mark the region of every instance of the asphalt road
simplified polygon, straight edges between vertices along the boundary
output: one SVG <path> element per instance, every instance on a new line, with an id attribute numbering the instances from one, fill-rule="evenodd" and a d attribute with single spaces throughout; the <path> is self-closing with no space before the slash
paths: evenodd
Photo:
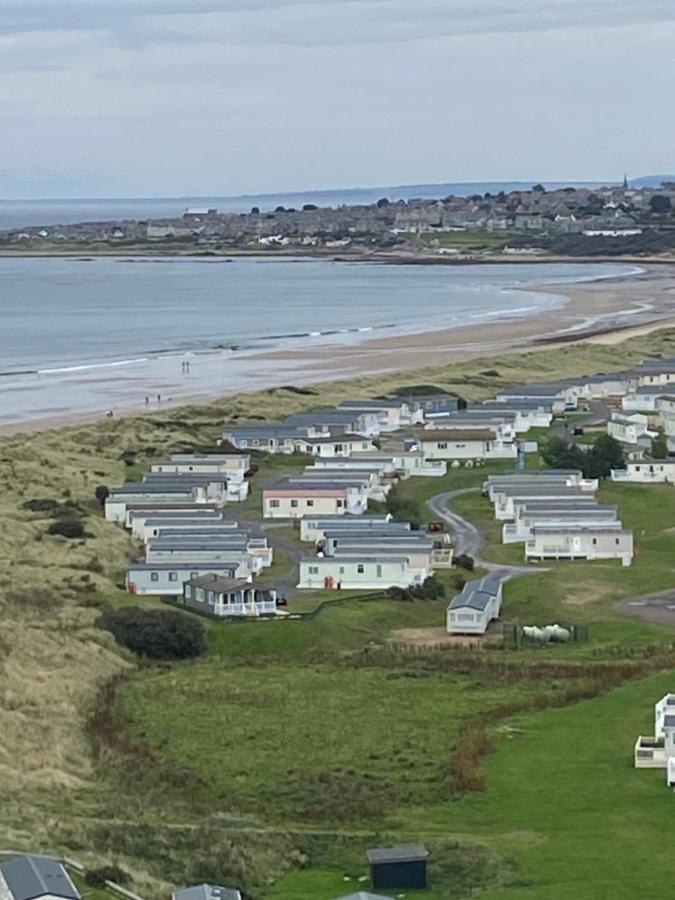
<path id="1" fill-rule="evenodd" d="M 453 499 L 462 495 L 479 492 L 480 488 L 466 488 L 439 494 L 427 500 L 427 506 L 435 515 L 449 526 L 452 534 L 455 555 L 466 554 L 472 557 L 476 565 L 500 576 L 501 580 L 505 581 L 517 575 L 528 575 L 541 573 L 547 569 L 538 566 L 528 565 L 518 566 L 492 563 L 481 558 L 480 554 L 485 542 L 485 536 L 478 527 L 462 517 L 450 508 Z"/>

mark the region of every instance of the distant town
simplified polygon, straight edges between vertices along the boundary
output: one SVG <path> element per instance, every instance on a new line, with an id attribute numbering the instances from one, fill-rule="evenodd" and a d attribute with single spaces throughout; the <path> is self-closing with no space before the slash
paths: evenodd
<path id="1" fill-rule="evenodd" d="M 580 256 L 671 253 L 675 246 L 675 181 L 666 181 L 658 187 L 632 187 L 626 179 L 622 185 L 549 189 L 537 184 L 529 190 L 391 201 L 383 197 L 374 204 L 321 207 L 308 202 L 300 208 L 279 206 L 267 212 L 255 206 L 247 213 L 224 213 L 215 208 L 191 208 L 175 218 L 36 225 L 6 232 L 0 238 L 0 248 L 15 250 L 84 249 L 97 246 L 147 250 L 152 247 L 199 253 L 282 252 L 367 254 L 381 252 L 457 257 L 494 254 Z"/>

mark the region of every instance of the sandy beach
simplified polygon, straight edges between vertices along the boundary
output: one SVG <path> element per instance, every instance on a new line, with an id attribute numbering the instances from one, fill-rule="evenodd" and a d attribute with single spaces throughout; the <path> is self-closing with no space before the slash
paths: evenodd
<path id="1" fill-rule="evenodd" d="M 132 363 L 103 371 L 90 370 L 65 373 L 53 387 L 45 377 L 0 387 L 0 433 L 15 433 L 87 421 L 107 414 L 153 412 L 176 405 L 202 402 L 231 394 L 290 384 L 295 385 L 403 370 L 412 370 L 522 348 L 584 340 L 608 344 L 655 329 L 675 325 L 675 266 L 646 266 L 641 273 L 619 278 L 530 288 L 560 297 L 561 307 L 539 314 L 499 316 L 474 324 L 426 332 L 364 339 L 356 343 L 332 339 L 322 344 L 264 351 L 196 353 L 190 356 L 194 377 L 186 378 L 180 374 L 184 355 L 161 356 L 140 368 Z M 14 391 L 21 392 L 13 397 L 13 409 L 25 407 L 24 415 L 3 415 L 2 395 Z M 86 394 L 88 408 L 75 410 L 67 398 Z"/>

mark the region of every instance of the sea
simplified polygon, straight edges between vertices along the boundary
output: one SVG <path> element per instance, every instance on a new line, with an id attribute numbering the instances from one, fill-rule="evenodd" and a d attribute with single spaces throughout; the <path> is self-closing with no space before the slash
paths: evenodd
<path id="1" fill-rule="evenodd" d="M 324 347 L 328 361 L 333 344 L 357 344 L 369 338 L 423 332 L 514 317 L 525 317 L 560 308 L 565 298 L 545 291 L 547 286 L 630 274 L 629 267 L 610 264 L 521 264 L 416 266 L 285 258 L 0 258 L 0 424 L 39 417 L 142 406 L 146 392 L 172 398 L 298 382 L 297 365 L 288 352 L 282 361 L 259 362 L 260 355 L 274 351 L 300 351 Z M 182 378 L 184 361 L 190 360 L 190 380 Z M 312 380 L 312 371 L 302 371 L 302 381 Z"/>

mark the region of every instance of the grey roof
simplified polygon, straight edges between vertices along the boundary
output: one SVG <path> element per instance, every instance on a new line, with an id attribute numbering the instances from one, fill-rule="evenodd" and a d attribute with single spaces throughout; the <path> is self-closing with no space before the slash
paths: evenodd
<path id="1" fill-rule="evenodd" d="M 150 481 L 152 482 L 128 483 L 121 486 L 111 489 L 110 496 L 113 497 L 120 495 L 171 494 L 185 496 L 192 493 L 192 488 L 186 484 L 182 484 Z"/>
<path id="2" fill-rule="evenodd" d="M 172 541 L 185 540 L 194 541 L 204 539 L 212 540 L 229 539 L 233 541 L 237 540 L 246 542 L 251 536 L 250 532 L 240 531 L 234 527 L 229 527 L 225 525 L 214 524 L 212 528 L 204 527 L 205 523 L 201 522 L 197 528 L 187 528 L 185 522 L 179 520 L 174 528 L 166 528 L 166 522 L 160 522 L 156 539 L 160 541 Z M 186 528 L 183 533 L 182 528 Z"/>
<path id="3" fill-rule="evenodd" d="M 624 529 L 621 521 L 618 520 L 614 522 L 593 524 L 594 523 L 569 525 L 561 524 L 549 524 L 543 523 L 534 525 L 532 529 L 533 534 L 543 533 L 586 534 L 598 534 L 609 533 L 613 534 L 622 533 L 633 533 Z"/>
<path id="4" fill-rule="evenodd" d="M 304 438 L 308 429 L 289 424 L 269 423 L 270 424 L 244 425 L 235 426 L 225 429 L 224 434 L 232 434 L 235 440 L 246 439 L 291 438 Z"/>
<path id="5" fill-rule="evenodd" d="M 498 596 L 501 583 L 500 577 L 494 574 L 490 574 L 480 579 L 467 582 L 460 593 L 452 599 L 448 607 L 449 609 L 470 608 L 482 611 Z"/>
<path id="6" fill-rule="evenodd" d="M 301 562 L 312 564 L 323 563 L 335 561 L 360 562 L 395 562 L 406 563 L 410 560 L 405 556 L 379 556 L 372 553 L 373 548 L 369 548 L 369 554 L 352 552 L 346 553 L 337 553 L 332 556 L 303 558 Z"/>
<path id="7" fill-rule="evenodd" d="M 316 437 L 303 437 L 302 440 L 308 444 L 313 445 L 350 442 L 371 442 L 370 438 L 361 434 L 346 432 L 346 433 L 335 435 L 324 435 Z"/>
<path id="8" fill-rule="evenodd" d="M 337 410 L 332 408 L 294 414 L 289 416 L 284 420 L 284 424 L 289 425 L 305 425 L 310 426 L 318 424 L 335 424 L 339 425 L 352 424 L 361 416 L 367 414 L 367 410 Z"/>
<path id="9" fill-rule="evenodd" d="M 515 413 L 520 411 L 541 410 L 544 412 L 552 413 L 552 409 L 551 404 L 546 403 L 544 399 L 530 398 L 522 398 L 509 401 L 505 400 L 501 401 L 497 400 L 484 401 L 481 406 L 486 410 L 493 412 L 497 412 L 501 409 L 506 413 Z M 476 411 L 476 408 L 471 408 L 466 412 Z"/>
<path id="10" fill-rule="evenodd" d="M 62 863 L 55 859 L 33 855 L 27 855 L 14 858 L 0 865 L 0 871 L 14 900 L 34 900 L 45 895 L 50 895 L 71 900 L 80 900 L 80 895 L 67 873 Z"/>
<path id="11" fill-rule="evenodd" d="M 407 523 L 398 523 L 392 522 L 388 519 L 386 514 L 370 514 L 361 516 L 356 515 L 321 514 L 317 515 L 305 514 L 301 520 L 329 526 L 344 527 L 355 526 L 368 528 L 374 525 L 380 526 L 384 524 L 395 525 L 407 525 Z"/>
<path id="12" fill-rule="evenodd" d="M 188 887 L 181 889 L 175 891 L 173 895 L 174 900 L 241 900 L 241 895 L 239 891 L 235 889 L 209 884 L 203 884 L 201 885 Z"/>
<path id="13" fill-rule="evenodd" d="M 633 395 L 656 396 L 666 396 L 668 393 L 668 386 L 660 385 L 647 385 L 635 388 L 629 392 L 628 396 Z"/>
<path id="14" fill-rule="evenodd" d="M 399 409 L 403 406 L 409 405 L 407 399 L 390 399 L 386 400 L 378 399 L 352 400 L 343 400 L 338 405 L 339 409 L 367 410 L 388 409 Z"/>
<path id="15" fill-rule="evenodd" d="M 155 524 L 163 526 L 176 524 L 177 525 L 193 522 L 198 522 L 201 524 L 212 524 L 219 527 L 226 527 L 237 528 L 237 523 L 232 520 L 227 520 L 223 518 L 222 513 L 213 509 L 208 509 L 204 510 L 198 509 L 182 511 L 174 511 L 170 509 L 165 511 L 160 511 L 155 515 L 146 518 L 146 524 Z"/>
<path id="16" fill-rule="evenodd" d="M 397 862 L 407 862 L 425 860 L 428 858 L 429 854 L 425 846 L 421 844 L 407 844 L 384 848 L 376 848 L 367 850 L 366 855 L 369 863 L 373 864 Z"/>
<path id="17" fill-rule="evenodd" d="M 192 462 L 202 463 L 209 462 L 227 462 L 234 459 L 243 459 L 250 458 L 250 455 L 246 453 L 210 453 L 194 452 L 192 453 L 175 453 L 170 455 L 170 461 L 175 463 Z"/>
<path id="18" fill-rule="evenodd" d="M 162 561 L 154 562 L 146 562 L 142 561 L 129 563 L 128 572 L 137 571 L 187 570 L 194 571 L 202 570 L 206 572 L 215 571 L 229 571 L 233 573 L 238 569 L 238 562 L 218 561 L 217 562 L 201 560 L 197 561 L 191 561 L 176 560 L 164 562 Z"/>
<path id="19" fill-rule="evenodd" d="M 222 473 L 215 472 L 202 474 L 193 472 L 188 473 L 155 472 L 149 471 L 143 477 L 143 483 L 164 483 L 171 484 L 175 483 L 182 484 L 190 484 L 201 485 L 214 483 L 219 484 L 226 484 L 228 480 Z"/>

